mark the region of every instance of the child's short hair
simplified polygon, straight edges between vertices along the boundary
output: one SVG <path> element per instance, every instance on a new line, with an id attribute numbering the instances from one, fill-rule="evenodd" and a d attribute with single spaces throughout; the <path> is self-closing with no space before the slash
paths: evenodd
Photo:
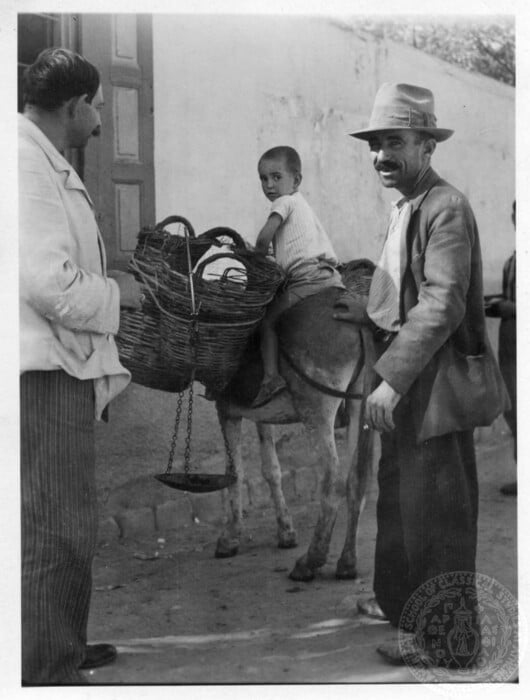
<path id="1" fill-rule="evenodd" d="M 268 150 L 261 156 L 260 161 L 278 158 L 283 158 L 288 169 L 293 175 L 301 174 L 301 161 L 300 157 L 295 149 L 289 146 L 277 146 Z"/>

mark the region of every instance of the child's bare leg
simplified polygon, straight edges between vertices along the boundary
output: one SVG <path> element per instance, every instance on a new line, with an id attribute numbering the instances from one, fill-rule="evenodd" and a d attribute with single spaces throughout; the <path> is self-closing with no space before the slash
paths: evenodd
<path id="1" fill-rule="evenodd" d="M 278 376 L 278 339 L 273 325 L 266 319 L 262 324 L 260 331 L 260 346 L 264 370 L 263 382 L 269 381 Z"/>
<path id="2" fill-rule="evenodd" d="M 262 322 L 260 330 L 260 346 L 262 357 L 264 372 L 263 380 L 258 394 L 253 403 L 254 408 L 263 405 L 269 401 L 277 394 L 286 388 L 286 383 L 279 374 L 278 357 L 278 339 L 274 327 L 277 315 L 270 314 Z"/>

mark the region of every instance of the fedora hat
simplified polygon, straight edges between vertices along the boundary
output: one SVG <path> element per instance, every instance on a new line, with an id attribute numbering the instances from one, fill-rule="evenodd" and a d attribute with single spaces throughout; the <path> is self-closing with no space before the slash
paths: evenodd
<path id="1" fill-rule="evenodd" d="M 438 142 L 446 140 L 453 134 L 453 130 L 440 128 L 436 126 L 437 121 L 434 112 L 434 97 L 432 92 L 425 88 L 407 84 L 383 83 L 379 89 L 376 95 L 370 120 L 367 128 L 350 133 L 351 136 L 364 140 L 369 140 L 372 134 L 376 132 L 395 130 L 418 130 L 428 133 Z"/>

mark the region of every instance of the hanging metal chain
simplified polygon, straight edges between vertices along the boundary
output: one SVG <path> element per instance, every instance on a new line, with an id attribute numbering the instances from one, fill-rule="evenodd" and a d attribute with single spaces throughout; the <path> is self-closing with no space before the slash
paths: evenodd
<path id="1" fill-rule="evenodd" d="M 184 469 L 186 477 L 189 477 L 190 465 L 193 403 L 193 384 L 195 379 L 195 375 L 197 362 L 197 346 L 199 338 L 198 325 L 198 318 L 200 306 L 196 309 L 193 276 L 193 270 L 188 232 L 185 227 L 185 233 L 188 267 L 188 275 L 190 290 L 191 311 L 190 315 L 189 338 L 192 368 L 191 367 L 190 385 L 188 399 L 187 434 L 186 435 L 184 457 Z"/>
<path id="2" fill-rule="evenodd" d="M 194 367 L 192 370 L 190 388 L 189 386 L 188 401 L 187 426 L 184 455 L 184 471 L 187 478 L 189 475 L 190 467 L 191 445 L 192 422 L 193 404 L 193 386 L 195 371 Z"/>
<path id="3" fill-rule="evenodd" d="M 193 383 L 194 385 L 197 362 L 197 356 L 199 340 L 199 315 L 201 303 L 196 307 L 188 235 L 186 235 L 189 275 L 191 310 L 188 330 L 191 359 L 191 370 L 188 397 L 187 422 L 184 455 L 184 470 L 186 481 L 190 476 L 191 442 L 194 392 Z M 172 469 L 178 434 L 179 425 L 182 411 L 184 391 L 178 394 L 176 416 L 166 474 Z M 223 424 L 220 422 L 221 431 L 228 460 L 227 474 L 236 477 L 236 472 L 233 457 Z"/>
<path id="4" fill-rule="evenodd" d="M 190 323 L 188 328 L 189 336 L 189 343 L 191 355 L 191 371 L 188 398 L 187 429 L 185 442 L 184 459 L 184 470 L 186 477 L 189 477 L 190 467 L 193 402 L 194 395 L 193 390 L 197 361 L 197 346 L 199 338 L 198 325 L 198 321 L 199 309 L 196 310 L 193 285 L 193 280 L 191 272 L 191 262 L 188 237 L 186 237 L 188 245 L 188 261 L 190 268 L 190 288 L 192 308 L 190 315 Z"/>
<path id="5" fill-rule="evenodd" d="M 176 416 L 174 425 L 174 429 L 172 437 L 168 462 L 166 473 L 168 473 L 172 470 L 174 455 L 176 447 L 179 426 L 182 409 L 183 400 L 184 392 L 179 392 L 177 402 Z"/>
<path id="6" fill-rule="evenodd" d="M 198 311 L 196 311 L 193 285 L 190 246 L 189 245 L 189 236 L 186 224 L 184 227 L 187 252 L 188 269 L 192 310 L 191 313 L 191 322 L 189 328 L 189 339 L 192 358 L 192 366 L 188 399 L 187 431 L 185 445 L 185 460 L 184 465 L 186 476 L 189 476 L 189 466 L 191 450 L 192 413 L 193 405 L 193 384 L 195 376 L 196 355 Z M 183 391 L 178 394 L 174 431 L 172 436 L 167 469 L 166 474 L 171 471 L 173 464 L 183 403 L 184 392 Z"/>

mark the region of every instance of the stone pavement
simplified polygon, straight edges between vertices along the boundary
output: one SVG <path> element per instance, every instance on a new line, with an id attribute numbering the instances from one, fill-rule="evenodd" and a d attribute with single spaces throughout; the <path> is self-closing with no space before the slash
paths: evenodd
<path id="1" fill-rule="evenodd" d="M 224 491 L 202 494 L 192 494 L 172 489 L 155 480 L 151 474 L 134 478 L 112 491 L 101 510 L 99 538 L 100 543 L 117 539 L 142 535 L 148 535 L 197 523 L 221 524 L 224 519 L 226 495 Z M 315 469 L 307 467 L 296 470 L 289 470 L 282 475 L 282 485 L 284 494 L 289 504 L 307 503 L 315 498 L 318 490 L 318 477 Z M 243 495 L 243 507 L 245 511 L 270 506 L 270 490 L 264 479 L 257 475 L 245 480 Z M 213 469 L 219 472 L 219 460 L 216 458 Z M 209 465 L 202 465 L 207 472 Z"/>

